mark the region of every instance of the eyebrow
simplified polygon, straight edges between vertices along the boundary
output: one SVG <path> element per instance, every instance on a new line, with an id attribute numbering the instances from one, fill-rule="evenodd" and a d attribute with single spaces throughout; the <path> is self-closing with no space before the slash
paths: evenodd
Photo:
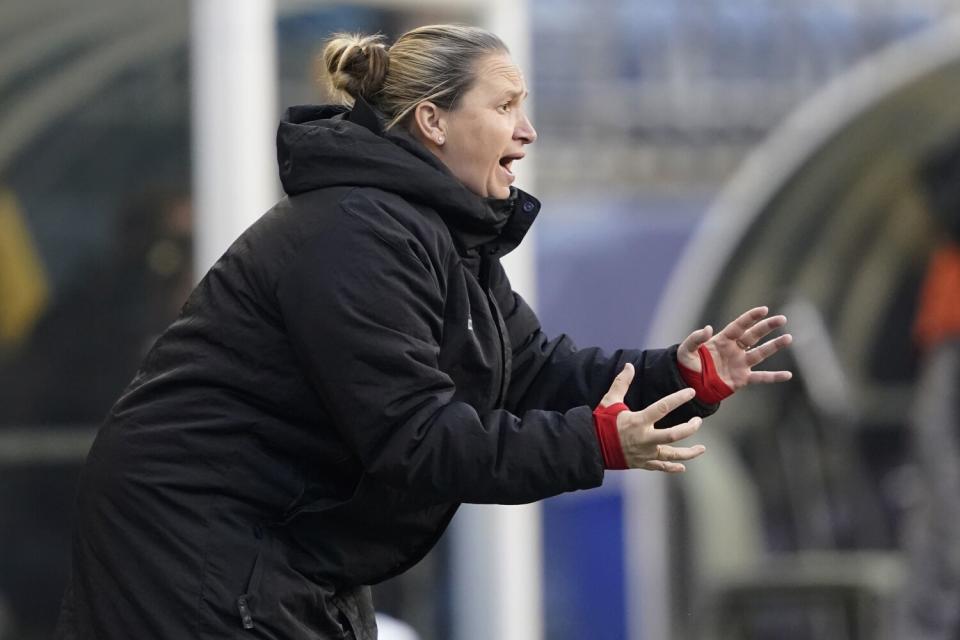
<path id="1" fill-rule="evenodd" d="M 522 96 L 524 99 L 529 96 L 529 90 L 520 91 L 515 89 L 507 89 L 503 91 L 499 94 L 503 97 L 510 97 L 511 99 L 515 99 Z"/>

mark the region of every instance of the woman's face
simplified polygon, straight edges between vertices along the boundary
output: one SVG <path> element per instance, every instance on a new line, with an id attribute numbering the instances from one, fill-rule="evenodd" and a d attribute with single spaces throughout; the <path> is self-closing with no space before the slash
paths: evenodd
<path id="1" fill-rule="evenodd" d="M 441 112 L 439 127 L 442 144 L 431 145 L 433 151 L 465 186 L 482 197 L 507 198 L 515 178 L 512 170 L 515 162 L 524 157 L 524 146 L 535 141 L 537 135 L 523 108 L 527 90 L 522 74 L 506 53 L 496 53 L 482 57 L 476 63 L 474 83 L 462 97 L 454 110 Z"/>

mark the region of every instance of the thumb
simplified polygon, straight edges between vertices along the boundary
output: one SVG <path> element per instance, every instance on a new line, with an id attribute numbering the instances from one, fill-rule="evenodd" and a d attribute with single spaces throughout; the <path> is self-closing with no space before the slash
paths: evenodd
<path id="1" fill-rule="evenodd" d="M 630 385 L 633 380 L 635 372 L 633 364 L 626 363 L 621 371 L 614 379 L 608 391 L 601 400 L 600 405 L 604 407 L 623 402 Z"/>
<path id="2" fill-rule="evenodd" d="M 713 330 L 711 325 L 706 325 L 706 326 L 693 332 L 684 339 L 680 346 L 680 349 L 689 353 L 693 353 L 697 351 L 700 345 L 708 341 L 713 335 Z"/>

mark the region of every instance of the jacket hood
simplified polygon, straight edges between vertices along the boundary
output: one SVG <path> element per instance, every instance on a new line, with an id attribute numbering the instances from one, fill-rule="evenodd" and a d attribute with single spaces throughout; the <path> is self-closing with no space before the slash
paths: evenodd
<path id="1" fill-rule="evenodd" d="M 288 108 L 281 121 L 277 136 L 278 160 L 281 182 L 286 193 L 291 196 L 321 188 L 337 186 L 373 187 L 391 192 L 435 210 L 445 221 L 456 239 L 465 247 L 472 248 L 502 236 L 512 246 L 504 246 L 501 254 L 514 248 L 529 227 L 541 206 L 534 197 L 511 187 L 511 196 L 504 200 L 483 198 L 473 193 L 451 174 L 441 161 L 404 130 L 383 132 L 381 117 L 361 99 L 353 109 L 335 105 L 302 105 Z"/>

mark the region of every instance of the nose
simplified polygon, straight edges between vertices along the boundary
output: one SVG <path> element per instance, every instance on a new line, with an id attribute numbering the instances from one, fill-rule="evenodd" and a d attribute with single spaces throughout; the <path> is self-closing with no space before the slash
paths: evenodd
<path id="1" fill-rule="evenodd" d="M 537 133 L 526 113 L 523 113 L 515 131 L 514 137 L 520 140 L 525 144 L 530 144 L 537 140 Z"/>

